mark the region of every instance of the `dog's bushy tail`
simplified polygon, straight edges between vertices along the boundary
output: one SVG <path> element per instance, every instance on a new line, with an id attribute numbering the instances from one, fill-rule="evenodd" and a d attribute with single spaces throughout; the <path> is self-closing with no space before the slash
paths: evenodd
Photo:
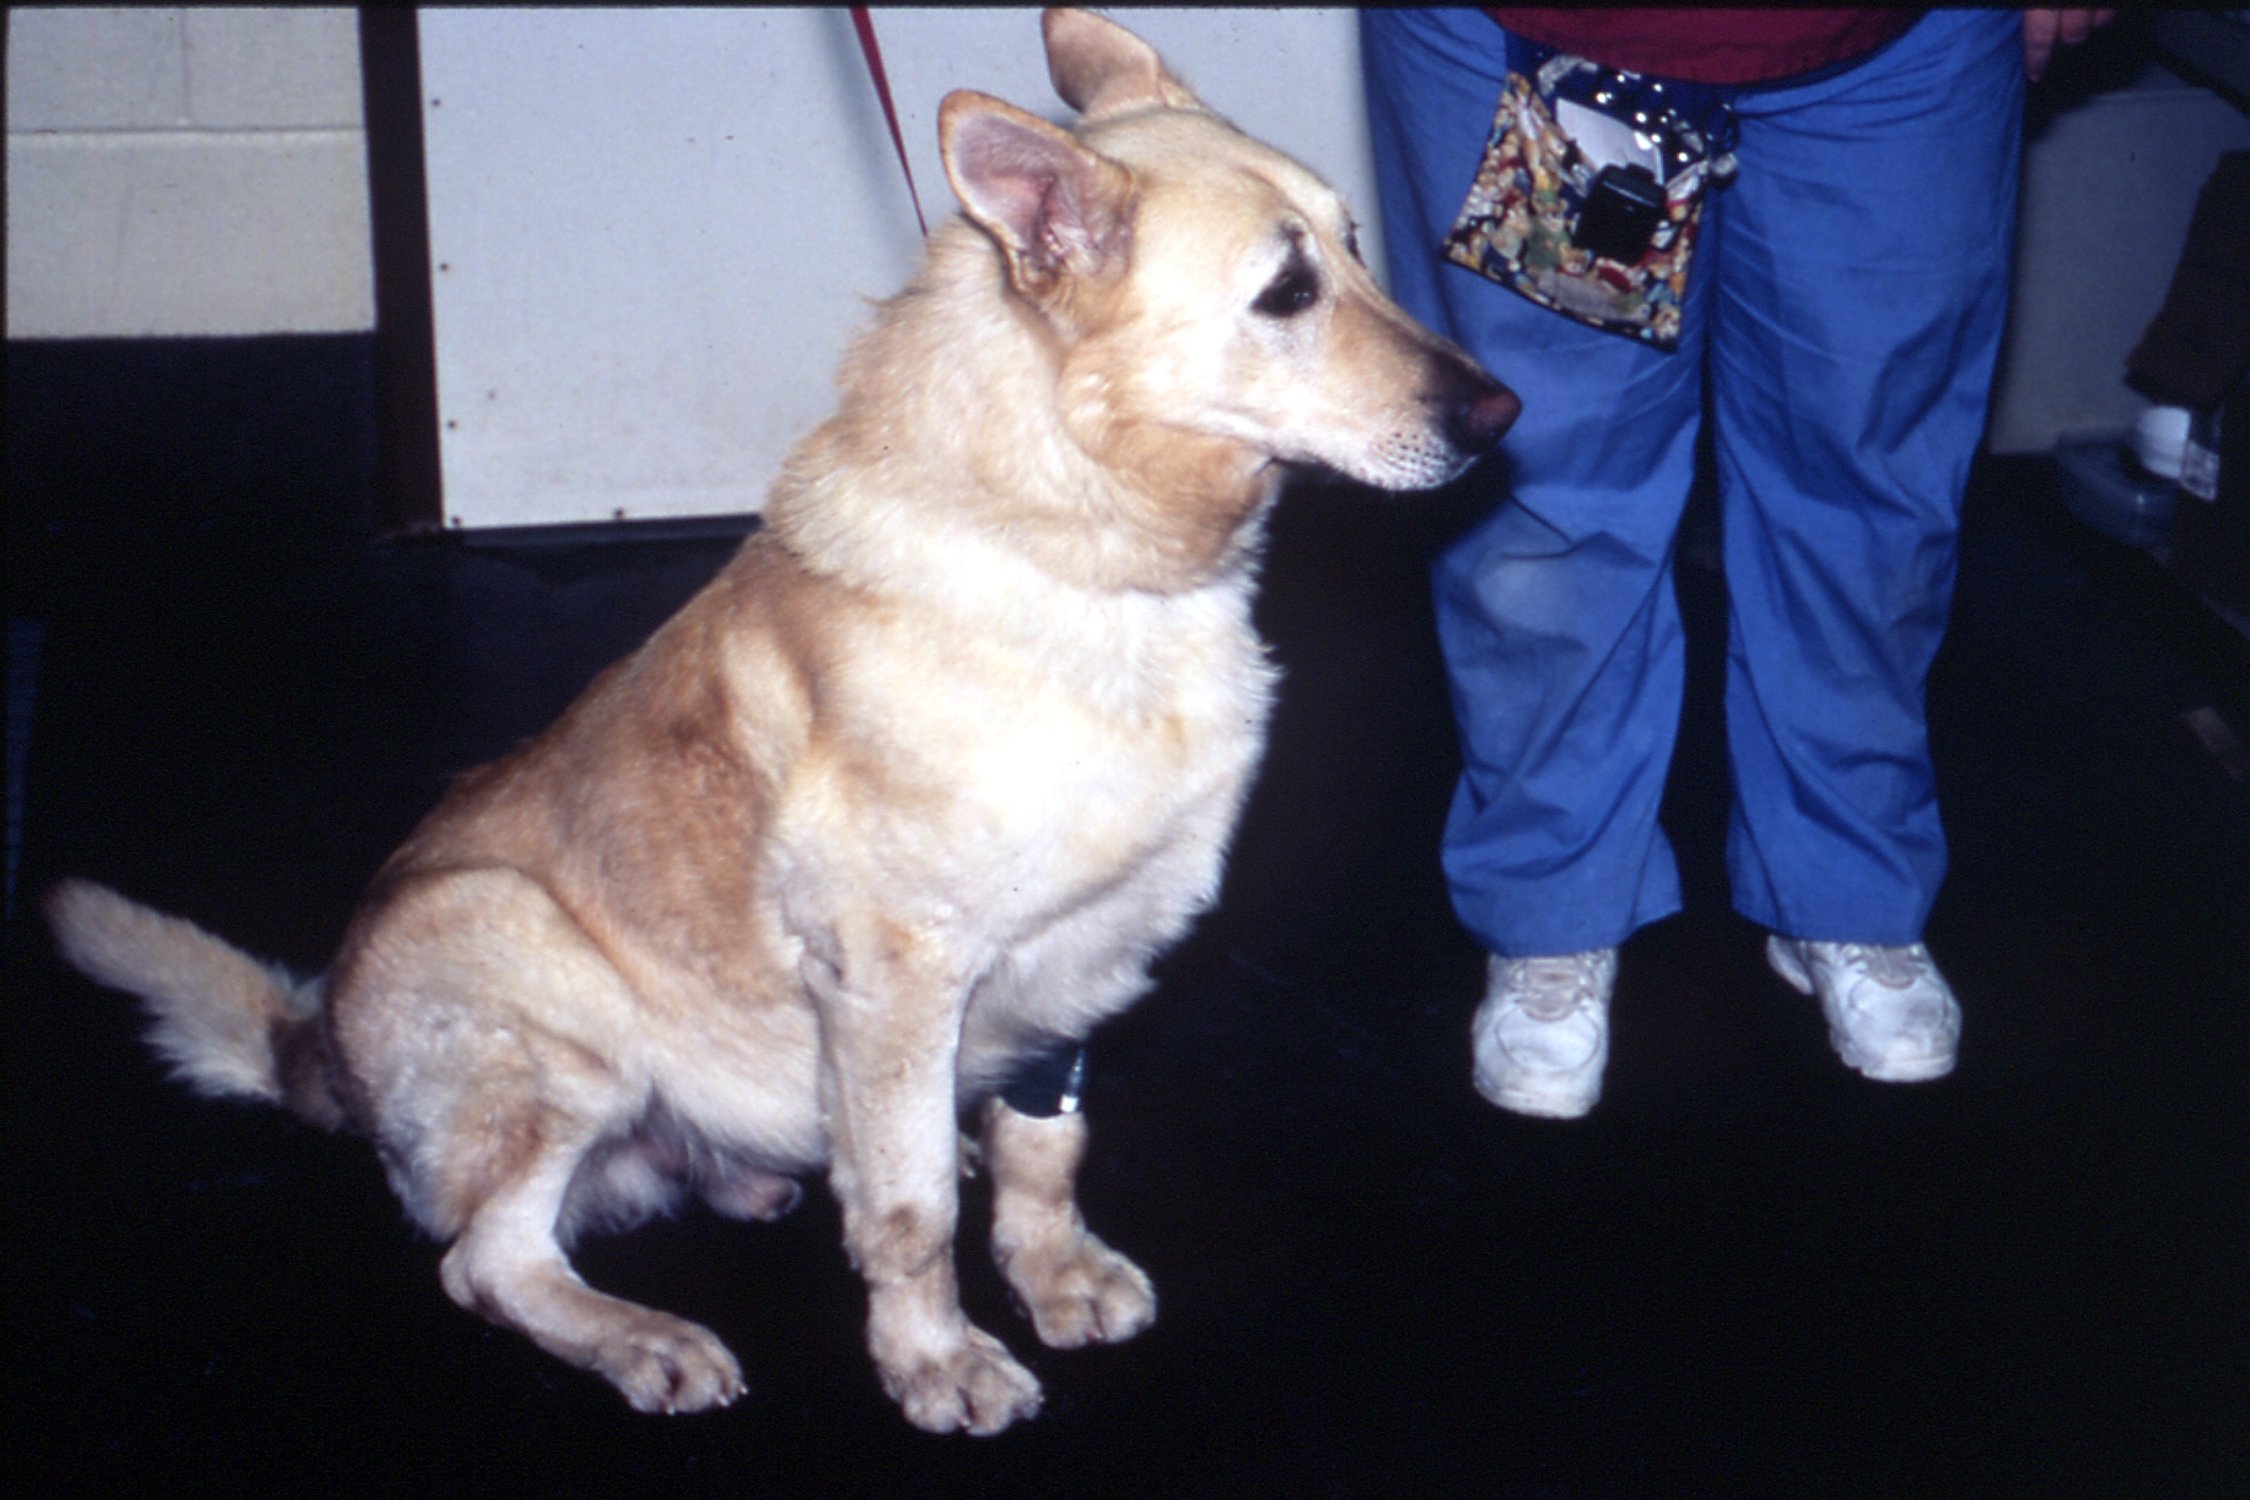
<path id="1" fill-rule="evenodd" d="M 301 982 L 279 967 L 260 962 L 187 921 L 154 911 L 93 882 L 72 879 L 60 883 L 48 895 L 44 909 L 62 954 L 91 979 L 140 997 L 153 1020 L 148 1038 L 178 1078 L 205 1095 L 255 1098 L 282 1105 L 331 1129 L 343 1119 L 321 1055 L 326 1045 L 316 1018 L 323 998 L 319 982 Z"/>

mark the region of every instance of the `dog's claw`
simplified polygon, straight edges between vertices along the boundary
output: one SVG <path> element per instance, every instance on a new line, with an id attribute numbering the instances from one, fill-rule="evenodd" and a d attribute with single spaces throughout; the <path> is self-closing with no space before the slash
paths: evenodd
<path id="1" fill-rule="evenodd" d="M 1037 1379 L 992 1336 L 970 1326 L 965 1341 L 950 1350 L 914 1359 L 901 1368 L 882 1368 L 884 1386 L 914 1426 L 939 1435 L 963 1430 L 981 1436 L 996 1434 L 1019 1420 L 1037 1415 L 1044 1397 Z"/>
<path id="2" fill-rule="evenodd" d="M 747 1390 L 737 1361 L 716 1336 L 695 1324 L 657 1314 L 644 1326 L 617 1338 L 596 1357 L 595 1369 L 612 1382 L 636 1410 L 654 1414 L 679 1415 L 732 1405 Z"/>
<path id="3" fill-rule="evenodd" d="M 1054 1348 L 1078 1348 L 1089 1344 L 1121 1342 L 1145 1330 L 1155 1321 L 1156 1297 L 1152 1282 L 1138 1266 L 1091 1234 L 1084 1234 L 1067 1252 L 1047 1257 L 1025 1250 L 1002 1263 L 1015 1297 L 1043 1343 Z"/>

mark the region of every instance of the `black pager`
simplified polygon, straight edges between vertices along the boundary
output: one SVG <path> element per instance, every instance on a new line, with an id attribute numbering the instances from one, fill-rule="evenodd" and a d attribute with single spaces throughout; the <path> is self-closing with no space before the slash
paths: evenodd
<path id="1" fill-rule="evenodd" d="M 1589 187 L 1573 239 L 1583 249 L 1624 266 L 1633 266 L 1645 255 L 1666 211 L 1666 190 L 1645 167 L 1612 164 L 1602 169 Z"/>

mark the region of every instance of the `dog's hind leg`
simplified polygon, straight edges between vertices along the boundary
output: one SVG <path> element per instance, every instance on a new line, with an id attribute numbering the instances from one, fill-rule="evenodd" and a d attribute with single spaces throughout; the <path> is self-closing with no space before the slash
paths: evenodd
<path id="1" fill-rule="evenodd" d="M 1089 1134 L 1084 1114 L 1075 1111 L 1044 1117 L 1021 1114 L 997 1097 L 984 1106 L 983 1135 L 986 1164 L 993 1184 L 992 1255 L 1044 1344 L 1058 1348 L 1125 1340 L 1149 1326 L 1155 1317 L 1155 1293 L 1148 1276 L 1086 1229 L 1076 1202 L 1075 1181 Z"/>
<path id="2" fill-rule="evenodd" d="M 565 1198 L 589 1142 L 550 1118 L 521 1122 L 508 1133 L 525 1146 L 521 1168 L 498 1183 L 473 1212 L 442 1261 L 441 1274 L 448 1293 L 462 1306 L 518 1330 L 558 1358 L 608 1378 L 636 1409 L 647 1412 L 690 1412 L 733 1403 L 745 1390 L 738 1363 L 714 1333 L 690 1321 L 596 1291 L 583 1282 L 569 1264 L 555 1231 Z"/>
<path id="3" fill-rule="evenodd" d="M 576 922 L 534 883 L 509 870 L 450 872 L 400 883 L 389 892 L 331 985 L 330 1012 L 339 1055 L 355 1082 L 392 1181 L 416 1221 L 450 1246 L 440 1267 L 446 1291 L 462 1306 L 520 1331 L 555 1356 L 607 1378 L 640 1411 L 684 1412 L 728 1404 L 744 1391 L 738 1365 L 714 1334 L 690 1322 L 592 1290 L 572 1271 L 563 1247 L 580 1224 L 628 1224 L 677 1200 L 680 1189 L 631 1139 L 648 1115 L 648 1080 L 624 1072 L 602 1040 L 633 1024 L 633 993 Z"/>

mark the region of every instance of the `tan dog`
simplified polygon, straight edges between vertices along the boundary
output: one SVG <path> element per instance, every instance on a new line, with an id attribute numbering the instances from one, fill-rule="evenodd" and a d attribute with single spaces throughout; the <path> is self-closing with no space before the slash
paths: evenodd
<path id="1" fill-rule="evenodd" d="M 301 986 L 189 925 L 74 881 L 48 903 L 64 952 L 90 975 L 148 1000 L 155 1044 L 202 1091 L 263 1097 L 371 1137 L 414 1220 L 448 1244 L 441 1275 L 451 1297 L 613 1382 L 638 1409 L 686 1412 L 731 1403 L 744 1389 L 735 1359 L 708 1329 L 588 1288 L 564 1253 L 576 1230 L 631 1224 L 695 1191 L 722 1214 L 769 1219 L 796 1202 L 796 1176 L 826 1168 L 869 1299 L 868 1342 L 885 1387 L 919 1427 L 994 1432 L 1039 1407 L 1035 1378 L 959 1309 L 954 1274 L 960 1110 L 980 1108 L 998 1263 L 1043 1341 L 1057 1347 L 1130 1337 L 1154 1317 L 1147 1278 L 1084 1228 L 1073 1198 L 1084 1117 L 1019 1113 L 995 1095 L 1023 1065 L 1067 1047 L 1146 990 L 1146 962 L 1214 898 L 1226 841 L 1260 750 L 1273 677 L 1249 618 L 1263 519 L 1289 465 L 1320 464 L 1374 486 L 1424 488 L 1453 478 L 1513 420 L 1517 399 L 1389 303 L 1356 259 L 1345 205 L 1309 173 L 1209 114 L 1137 37 L 1089 14 L 1052 12 L 1044 29 L 1056 89 L 1086 116 L 1074 136 L 984 95 L 953 93 L 939 116 L 944 162 L 965 213 L 932 236 L 925 271 L 879 313 L 842 368 L 840 410 L 791 454 L 758 533 L 695 599 L 525 748 L 466 777 L 379 873 L 326 980 Z"/>

